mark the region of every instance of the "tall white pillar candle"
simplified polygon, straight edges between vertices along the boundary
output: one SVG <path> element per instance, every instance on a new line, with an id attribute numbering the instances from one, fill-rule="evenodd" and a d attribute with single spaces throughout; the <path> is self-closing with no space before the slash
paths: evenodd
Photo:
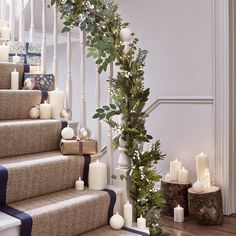
<path id="1" fill-rule="evenodd" d="M 133 213 L 133 208 L 132 204 L 128 203 L 130 202 L 128 200 L 126 204 L 124 204 L 124 216 L 125 226 L 127 227 L 131 227 L 132 225 L 133 219 L 132 221 Z"/>
<path id="2" fill-rule="evenodd" d="M 80 191 L 84 190 L 84 182 L 85 181 L 81 180 L 81 177 L 79 177 L 79 181 L 78 179 L 75 183 L 75 186 L 76 190 L 80 190 Z"/>
<path id="3" fill-rule="evenodd" d="M 0 34 L 1 36 L 0 37 L 6 40 L 10 40 L 10 32 L 11 32 L 9 27 L 7 27 L 6 25 L 0 28 Z"/>
<path id="4" fill-rule="evenodd" d="M 15 68 L 14 71 L 11 72 L 11 89 L 14 90 L 18 90 L 19 88 L 19 72 L 15 71 L 17 70 Z"/>
<path id="5" fill-rule="evenodd" d="M 182 167 L 182 163 L 176 159 L 175 161 L 171 161 L 170 164 L 170 170 L 171 180 L 176 181 L 177 181 L 178 177 L 178 172 Z"/>
<path id="6" fill-rule="evenodd" d="M 200 154 L 196 155 L 196 166 L 197 180 L 198 180 L 203 184 L 204 184 L 205 170 L 205 169 L 209 169 L 209 160 L 208 155 L 203 153 L 202 151 Z"/>
<path id="7" fill-rule="evenodd" d="M 90 163 L 89 168 L 89 188 L 95 190 L 103 190 L 105 187 L 107 183 L 107 165 L 103 163 L 101 163 L 98 159 L 96 162 Z"/>
<path id="8" fill-rule="evenodd" d="M 183 166 L 182 169 L 179 170 L 178 175 L 178 182 L 183 183 L 187 183 L 188 181 L 188 170 L 186 170 Z"/>
<path id="9" fill-rule="evenodd" d="M 174 222 L 176 222 L 180 223 L 184 222 L 184 209 L 178 205 L 178 206 L 174 208 Z"/>
<path id="10" fill-rule="evenodd" d="M 40 104 L 40 119 L 51 119 L 51 112 L 52 108 L 51 104 L 48 104 L 46 100 L 43 104 Z"/>
<path id="11" fill-rule="evenodd" d="M 137 219 L 137 227 L 141 229 L 146 229 L 146 219 L 142 217 L 142 216 L 141 214 L 140 218 Z"/>
<path id="12" fill-rule="evenodd" d="M 0 62 L 8 62 L 9 56 L 9 46 L 8 46 L 5 44 L 1 45 L 0 46 Z"/>
<path id="13" fill-rule="evenodd" d="M 60 114 L 64 107 L 64 92 L 56 89 L 57 90 L 50 91 L 49 94 L 49 99 L 50 103 L 52 106 L 52 119 L 61 119 Z"/>
<path id="14" fill-rule="evenodd" d="M 19 64 L 20 62 L 20 56 L 17 55 L 17 53 L 14 57 L 13 55 L 13 63 Z"/>

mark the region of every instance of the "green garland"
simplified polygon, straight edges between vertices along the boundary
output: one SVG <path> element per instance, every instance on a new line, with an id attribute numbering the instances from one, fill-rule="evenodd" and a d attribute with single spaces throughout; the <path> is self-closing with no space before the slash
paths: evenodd
<path id="1" fill-rule="evenodd" d="M 143 110 L 149 96 L 149 89 L 144 88 L 144 68 L 147 51 L 137 47 L 138 40 L 132 32 L 132 42 L 129 43 L 129 51 L 125 54 L 123 45 L 120 38 L 120 32 L 122 28 L 126 28 L 129 24 L 123 22 L 121 16 L 117 13 L 118 8 L 116 4 L 103 0 L 52 0 L 51 5 L 57 4 L 57 6 L 65 25 L 63 32 L 69 31 L 74 27 L 78 27 L 83 31 L 87 32 L 86 44 L 88 47 L 88 56 L 94 57 L 99 67 L 98 72 L 106 71 L 109 64 L 115 61 L 120 70 L 116 76 L 109 81 L 111 89 L 111 92 L 114 103 L 108 106 L 106 105 L 98 109 L 93 117 L 103 120 L 118 132 L 118 136 L 114 140 L 114 144 L 118 146 L 120 137 L 128 144 L 126 146 L 127 150 L 126 154 L 130 157 L 131 165 L 129 172 L 124 177 L 129 179 L 131 183 L 131 187 L 130 194 L 134 201 L 136 213 L 137 216 L 145 215 L 155 206 L 160 206 L 164 203 L 159 190 L 155 188 L 155 184 L 159 181 L 161 177 L 157 172 L 154 165 L 165 156 L 160 149 L 160 142 L 158 141 L 153 144 L 144 152 L 144 143 L 149 143 L 152 138 L 148 133 L 145 127 L 145 122 L 148 114 Z M 159 224 L 159 213 L 149 226 L 151 232 L 159 232 L 154 235 L 161 235 L 163 234 Z M 122 121 L 118 123 L 112 118 L 118 115 L 122 115 Z"/>

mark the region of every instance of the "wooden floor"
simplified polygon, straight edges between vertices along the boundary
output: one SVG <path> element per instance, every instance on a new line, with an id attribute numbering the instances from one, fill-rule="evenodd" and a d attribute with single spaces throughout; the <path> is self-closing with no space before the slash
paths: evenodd
<path id="1" fill-rule="evenodd" d="M 164 226 L 164 229 L 168 232 L 169 232 L 171 236 L 223 236 L 236 236 L 236 215 L 231 215 L 233 216 L 225 216 L 223 225 L 219 226 L 202 226 L 191 222 L 186 217 L 184 223 L 174 223 L 172 217 L 168 217 L 164 216 L 161 217 L 161 222 Z"/>

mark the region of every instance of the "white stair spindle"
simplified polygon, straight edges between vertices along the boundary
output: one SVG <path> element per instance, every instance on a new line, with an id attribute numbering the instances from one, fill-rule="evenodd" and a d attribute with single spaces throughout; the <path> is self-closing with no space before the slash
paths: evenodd
<path id="1" fill-rule="evenodd" d="M 98 67 L 99 67 L 97 64 L 96 80 L 96 107 L 99 108 L 100 108 L 101 92 L 100 77 L 100 73 L 98 73 Z M 96 138 L 97 142 L 98 154 L 101 150 L 101 122 L 98 118 L 97 120 L 96 129 Z"/>
<path id="2" fill-rule="evenodd" d="M 54 5 L 54 19 L 53 36 L 53 58 L 52 69 L 55 80 L 55 87 L 58 88 L 59 86 L 58 79 L 58 20 L 57 22 L 58 14 L 56 5 Z"/>
<path id="3" fill-rule="evenodd" d="M 6 0 L 1 0 L 1 7 L 0 5 L 1 13 L 1 18 L 2 20 L 6 20 Z"/>
<path id="4" fill-rule="evenodd" d="M 71 64 L 71 32 L 68 32 L 67 35 L 67 73 L 66 90 L 66 108 L 69 108 L 72 112 L 72 87 Z"/>
<path id="5" fill-rule="evenodd" d="M 15 40 L 15 16 L 16 10 L 15 6 L 16 4 L 15 0 L 11 0 L 10 3 L 10 22 L 11 36 L 11 40 Z"/>
<path id="6" fill-rule="evenodd" d="M 32 5 L 30 5 L 31 9 L 31 15 L 30 30 L 30 42 L 34 42 L 34 35 L 35 31 L 34 24 L 35 10 L 35 6 L 34 8 L 35 4 L 35 0 L 31 0 L 30 4 Z"/>
<path id="7" fill-rule="evenodd" d="M 42 18 L 42 38 L 41 55 L 41 73 L 46 73 L 46 0 L 41 0 L 43 1 Z"/>
<path id="8" fill-rule="evenodd" d="M 85 50 L 86 32 L 84 31 L 83 30 L 80 34 L 81 52 L 81 64 L 80 71 L 81 89 L 81 123 L 80 127 L 86 127 L 86 108 L 85 91 Z"/>
<path id="9" fill-rule="evenodd" d="M 24 41 L 24 0 L 20 0 L 19 5 L 19 10 L 20 8 L 19 13 L 19 41 L 22 42 Z"/>
<path id="10" fill-rule="evenodd" d="M 112 178 L 111 178 L 113 167 L 113 156 L 112 139 L 112 128 L 109 124 L 108 126 L 107 135 L 107 156 L 108 174 L 108 184 L 112 184 Z M 108 105 L 112 103 L 111 88 L 110 84 L 110 80 L 113 78 L 114 74 L 114 65 L 112 61 L 110 64 L 110 72 L 108 86 L 108 99 L 107 101 Z"/>

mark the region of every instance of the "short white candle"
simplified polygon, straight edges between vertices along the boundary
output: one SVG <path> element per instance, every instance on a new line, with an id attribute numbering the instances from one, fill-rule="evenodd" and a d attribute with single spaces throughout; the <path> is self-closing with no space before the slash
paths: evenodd
<path id="1" fill-rule="evenodd" d="M 2 38 L 6 40 L 10 40 L 10 28 L 5 25 L 6 26 L 1 27 L 0 30 L 1 38 Z"/>
<path id="2" fill-rule="evenodd" d="M 182 163 L 176 159 L 175 161 L 171 161 L 170 164 L 170 170 L 171 180 L 176 181 L 178 180 L 178 172 L 182 167 Z"/>
<path id="3" fill-rule="evenodd" d="M 178 207 L 175 207 L 174 210 L 174 222 L 176 222 L 180 223 L 184 222 L 184 208 L 183 208 L 178 205 Z"/>
<path id="4" fill-rule="evenodd" d="M 76 190 L 80 190 L 80 191 L 84 190 L 84 182 L 85 181 L 81 180 L 81 177 L 79 177 L 79 181 L 78 179 L 75 183 L 75 186 Z"/>
<path id="5" fill-rule="evenodd" d="M 188 181 L 188 170 L 186 170 L 183 166 L 182 169 L 179 170 L 178 175 L 178 182 L 183 183 L 187 183 Z"/>
<path id="6" fill-rule="evenodd" d="M 130 202 L 128 200 L 126 204 L 124 204 L 124 216 L 125 226 L 127 227 L 131 227 L 132 225 L 133 219 L 132 221 L 133 213 L 133 208 L 132 204 L 128 203 Z"/>
<path id="7" fill-rule="evenodd" d="M 13 63 L 19 64 L 20 62 L 20 56 L 17 55 L 17 53 L 14 57 L 13 55 Z"/>
<path id="8" fill-rule="evenodd" d="M 203 153 L 202 151 L 200 154 L 196 155 L 196 167 L 197 179 L 203 184 L 204 184 L 205 170 L 205 169 L 209 169 L 209 160 L 208 155 Z"/>
<path id="9" fill-rule="evenodd" d="M 204 186 L 198 179 L 193 185 L 193 190 L 198 193 L 205 191 L 204 190 Z"/>
<path id="10" fill-rule="evenodd" d="M 14 71 L 11 72 L 11 89 L 14 90 L 18 90 L 19 88 L 19 72 L 15 71 L 17 70 L 15 68 Z"/>
<path id="11" fill-rule="evenodd" d="M 105 187 L 107 183 L 107 168 L 106 164 L 102 163 L 98 160 L 96 162 L 90 163 L 89 168 L 89 188 L 95 190 L 103 190 Z"/>
<path id="12" fill-rule="evenodd" d="M 110 218 L 109 223 L 111 228 L 117 230 L 121 229 L 124 225 L 124 221 L 123 217 L 118 214 L 118 212 Z"/>
<path id="13" fill-rule="evenodd" d="M 60 120 L 61 119 L 60 114 L 64 107 L 64 92 L 56 89 L 57 90 L 50 91 L 49 94 L 49 99 L 50 103 L 52 106 L 52 119 L 56 119 Z"/>
<path id="14" fill-rule="evenodd" d="M 139 219 L 138 217 L 137 220 L 137 227 L 141 229 L 146 229 L 146 219 L 142 217 L 142 214 Z"/>
<path id="15" fill-rule="evenodd" d="M 46 100 L 43 104 L 40 104 L 40 119 L 51 119 L 51 108 L 52 108 L 51 104 L 48 104 Z"/>
<path id="16" fill-rule="evenodd" d="M 210 172 L 208 168 L 207 167 L 204 171 L 203 184 L 205 188 L 209 188 L 211 184 L 210 183 L 211 181 L 210 176 Z"/>
<path id="17" fill-rule="evenodd" d="M 9 45 L 8 47 L 5 43 L 2 45 L 0 45 L 0 62 L 8 62 L 9 60 Z"/>
<path id="18" fill-rule="evenodd" d="M 169 172 L 167 172 L 167 174 L 165 176 L 164 180 L 168 182 L 172 181 L 171 180 L 171 176 Z"/>

